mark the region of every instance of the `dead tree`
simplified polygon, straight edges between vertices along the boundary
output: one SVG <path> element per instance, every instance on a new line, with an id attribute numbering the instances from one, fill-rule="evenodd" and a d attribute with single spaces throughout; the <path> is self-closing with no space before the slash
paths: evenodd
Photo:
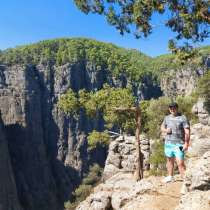
<path id="1" fill-rule="evenodd" d="M 135 131 L 136 144 L 137 162 L 136 170 L 135 173 L 135 177 L 137 181 L 143 178 L 143 156 L 141 152 L 140 140 L 141 122 L 141 110 L 139 104 L 137 104 L 136 107 L 126 108 L 115 108 L 114 110 L 117 112 L 122 112 L 126 111 L 130 112 L 134 112 L 135 114 L 136 132 Z"/>

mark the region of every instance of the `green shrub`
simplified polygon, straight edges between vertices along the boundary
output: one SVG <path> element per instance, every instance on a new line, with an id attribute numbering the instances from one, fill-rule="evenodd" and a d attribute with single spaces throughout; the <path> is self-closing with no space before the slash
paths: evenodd
<path id="1" fill-rule="evenodd" d="M 87 195 L 88 197 L 92 191 L 93 187 L 97 185 L 99 182 L 101 178 L 103 170 L 98 164 L 95 164 L 91 166 L 90 165 L 88 175 L 83 178 L 82 183 L 74 192 L 72 201 L 68 201 L 64 203 L 65 210 L 74 210 L 79 203 L 86 199 Z"/>
<path id="2" fill-rule="evenodd" d="M 67 210 L 75 210 L 78 204 L 79 203 L 72 203 L 69 201 L 68 201 L 64 203 L 64 209 Z"/>
<path id="3" fill-rule="evenodd" d="M 183 114 L 187 117 L 188 120 L 192 122 L 192 124 L 196 123 L 198 120 L 197 116 L 192 113 L 192 109 L 193 105 L 197 102 L 197 97 L 193 96 L 178 96 L 176 99 L 177 102 L 179 106 L 179 112 Z"/>
<path id="4" fill-rule="evenodd" d="M 94 185 L 99 182 L 99 181 L 101 178 L 102 173 L 103 169 L 97 164 L 94 164 L 94 165 L 90 167 L 88 175 L 84 178 L 82 183 L 86 185 Z"/>
<path id="5" fill-rule="evenodd" d="M 84 200 L 85 200 L 86 197 L 90 194 L 93 187 L 94 186 L 83 184 L 82 184 L 75 190 L 74 195 L 76 198 L 76 202 L 80 202 Z"/>
<path id="6" fill-rule="evenodd" d="M 91 150 L 95 149 L 97 146 L 98 145 L 104 146 L 104 147 L 108 146 L 110 141 L 110 137 L 107 131 L 101 132 L 99 132 L 95 130 L 94 130 L 88 135 L 87 140 L 88 138 L 88 149 Z"/>
<path id="7" fill-rule="evenodd" d="M 160 165 L 165 164 L 166 159 L 164 153 L 164 145 L 162 141 L 158 140 L 157 140 L 154 145 L 153 151 L 155 151 L 151 154 L 150 159 L 150 163 L 157 167 Z"/>
<path id="8" fill-rule="evenodd" d="M 58 108 L 62 110 L 65 114 L 72 114 L 77 113 L 78 109 L 79 109 L 79 105 L 78 100 L 76 96 L 76 95 L 72 89 L 69 89 L 65 94 L 61 95 L 61 96 L 58 102 Z"/>
<path id="9" fill-rule="evenodd" d="M 149 163 L 153 165 L 152 169 L 150 170 L 150 174 L 153 175 L 165 175 L 166 173 L 166 159 L 164 153 L 164 145 L 162 141 L 158 140 L 157 140 L 154 145 L 153 152 L 150 157 Z"/>

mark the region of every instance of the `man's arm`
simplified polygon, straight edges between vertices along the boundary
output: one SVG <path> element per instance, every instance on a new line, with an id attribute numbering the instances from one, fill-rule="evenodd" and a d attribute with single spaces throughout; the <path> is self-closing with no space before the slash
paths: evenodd
<path id="1" fill-rule="evenodd" d="M 190 128 L 184 128 L 184 145 L 183 149 L 186 150 L 188 149 L 190 141 Z"/>
<path id="2" fill-rule="evenodd" d="M 163 135 L 170 134 L 172 132 L 171 128 L 167 128 L 164 123 L 164 121 L 161 126 L 161 130 L 163 134 Z"/>
<path id="3" fill-rule="evenodd" d="M 188 150 L 189 145 L 190 141 L 190 126 L 189 122 L 185 116 L 183 114 L 183 121 L 184 135 L 184 143 L 183 150 Z"/>

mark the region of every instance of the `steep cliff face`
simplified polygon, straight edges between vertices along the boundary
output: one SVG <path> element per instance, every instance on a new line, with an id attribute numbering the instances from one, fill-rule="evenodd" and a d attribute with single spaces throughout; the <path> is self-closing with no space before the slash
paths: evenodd
<path id="1" fill-rule="evenodd" d="M 198 79 L 210 68 L 210 58 L 206 57 L 204 60 L 203 66 L 202 67 L 190 64 L 187 65 L 176 70 L 172 69 L 167 69 L 165 73 L 161 79 L 160 85 L 163 92 L 165 96 L 172 97 L 178 96 L 179 95 L 183 96 L 190 95 L 196 87 Z"/>
<path id="2" fill-rule="evenodd" d="M 24 209 L 58 209 L 58 205 L 56 191 L 56 185 L 46 151 L 44 144 L 44 134 L 42 112 L 42 98 L 41 87 L 38 82 L 38 76 L 36 79 L 36 71 L 32 68 L 25 68 L 18 66 L 14 66 L 10 67 L 1 67 L 1 81 L 0 102 L 2 117 L 5 126 L 6 136 L 8 143 L 10 156 L 19 198 L 19 200 Z"/>
<path id="3" fill-rule="evenodd" d="M 0 168 L 0 172 L 1 170 L 0 177 L 0 210 L 6 210 L 4 209 L 11 210 L 15 209 L 18 210 L 23 210 L 20 206 L 19 200 L 18 198 L 16 184 L 14 178 L 14 174 L 11 165 L 10 155 L 8 149 L 8 142 L 7 142 L 5 137 L 3 124 L 1 118 L 0 120 Z"/>

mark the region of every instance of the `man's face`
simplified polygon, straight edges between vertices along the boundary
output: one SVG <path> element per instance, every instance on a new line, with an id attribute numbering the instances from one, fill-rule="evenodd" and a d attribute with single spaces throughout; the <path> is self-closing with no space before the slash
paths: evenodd
<path id="1" fill-rule="evenodd" d="M 176 106 L 172 106 L 168 108 L 170 109 L 169 110 L 171 114 L 175 116 L 176 114 L 177 116 L 178 108 Z"/>

